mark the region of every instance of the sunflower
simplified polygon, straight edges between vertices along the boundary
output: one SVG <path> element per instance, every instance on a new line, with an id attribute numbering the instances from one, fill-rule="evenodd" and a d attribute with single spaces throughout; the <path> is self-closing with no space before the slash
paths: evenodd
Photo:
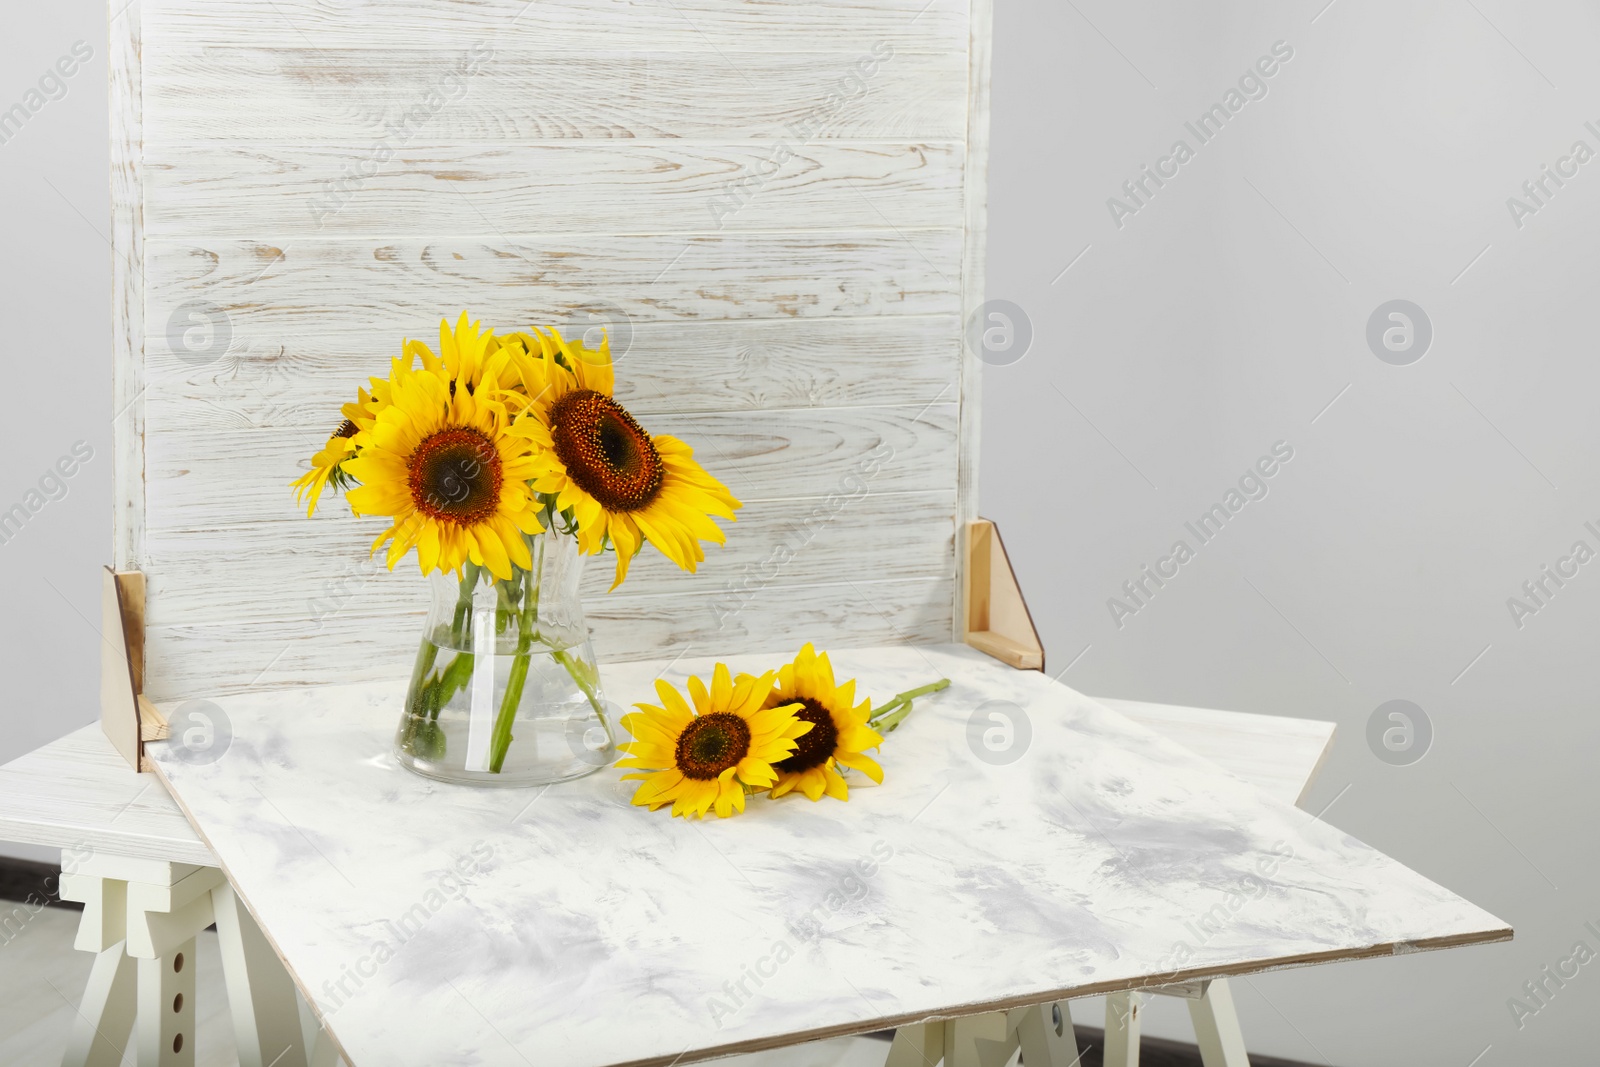
<path id="1" fill-rule="evenodd" d="M 509 417 L 501 400 L 496 368 L 485 369 L 478 389 L 457 388 L 439 371 L 406 367 L 397 360 L 388 385 L 388 402 L 377 411 L 370 427 L 359 431 L 360 448 L 356 458 L 344 460 L 341 470 L 361 484 L 346 495 L 354 512 L 392 516 L 394 524 L 374 541 L 373 553 L 388 542 L 387 563 L 391 569 L 414 546 L 422 573 L 458 571 L 466 560 L 485 567 L 498 579 L 511 579 L 513 564 L 528 569 L 532 561 L 524 535 L 544 532 L 537 518 L 539 502 L 526 485 L 535 470 L 528 443 L 505 433 Z"/>
<path id="2" fill-rule="evenodd" d="M 535 451 L 534 490 L 553 498 L 555 511 L 571 511 L 580 548 L 586 555 L 601 552 L 608 544 L 617 550 L 617 567 L 613 589 L 624 580 L 631 560 L 646 539 L 680 567 L 692 573 L 705 557 L 700 541 L 724 542 L 726 536 L 710 516 L 734 520 L 734 509 L 742 506 L 725 487 L 694 461 L 692 449 L 674 436 L 652 436 L 612 397 L 614 380 L 608 338 L 597 351 L 566 341 L 552 328 L 548 334 L 514 335 L 506 342 L 527 351 L 527 359 L 516 361 L 527 400 L 513 398 L 507 402 L 522 405 L 509 432 L 530 442 Z"/>
<path id="3" fill-rule="evenodd" d="M 506 362 L 519 360 L 523 357 L 522 344 L 514 338 L 497 338 L 492 329 L 484 331 L 479 323 L 470 320 L 468 312 L 463 310 L 452 332 L 447 319 L 440 322 L 440 354 L 436 355 L 423 341 L 407 340 L 402 348 L 408 364 L 411 359 L 419 360 L 423 368 L 440 375 L 450 382 L 452 391 L 462 387 L 474 392 L 487 374 L 492 374 L 501 383 L 510 384 L 515 377 L 504 369 Z M 499 361 L 494 357 L 506 349 Z"/>
<path id="4" fill-rule="evenodd" d="M 330 483 L 338 490 L 346 490 L 356 484 L 343 467 L 344 462 L 356 454 L 365 442 L 361 433 L 374 425 L 378 413 L 389 404 L 390 388 L 388 380 L 374 377 L 369 379 L 373 391 L 358 387 L 358 401 L 342 405 L 341 413 L 346 417 L 330 437 L 326 446 L 312 457 L 312 469 L 291 483 L 298 501 L 309 495 L 307 517 L 314 513 L 324 487 Z"/>
<path id="5" fill-rule="evenodd" d="M 773 765 L 796 751 L 797 741 L 814 727 L 794 717 L 795 705 L 765 706 L 777 674 L 731 676 L 726 664 L 715 665 L 710 691 L 699 678 L 690 677 L 687 687 L 694 706 L 690 708 L 676 688 L 661 679 L 655 683 L 661 705 L 635 704 L 639 711 L 623 717 L 622 723 L 636 739 L 620 746 L 628 755 L 617 766 L 641 769 L 623 778 L 643 780 L 631 801 L 636 805 L 648 805 L 652 812 L 671 802 L 673 816 L 703 815 L 712 809 L 719 818 L 744 811 L 746 786 L 758 789 L 772 785 L 778 778 Z"/>
<path id="6" fill-rule="evenodd" d="M 800 740 L 797 751 L 776 764 L 777 780 L 770 793 L 775 798 L 797 789 L 814 802 L 825 794 L 847 801 L 849 788 L 835 765 L 856 768 L 878 783 L 884 781 L 881 766 L 863 753 L 882 744 L 884 737 L 867 723 L 871 713 L 871 699 L 854 704 L 855 680 L 836 685 L 833 670 L 826 653 L 818 654 L 808 642 L 792 663 L 784 665 L 777 673 L 777 683 L 763 701 L 764 708 L 801 704 L 797 717 L 813 726 Z"/>
<path id="7" fill-rule="evenodd" d="M 311 469 L 291 483 L 297 502 L 306 502 L 308 518 L 314 513 L 323 489 L 331 482 L 337 490 L 349 485 L 349 480 L 343 469 L 343 464 L 356 450 L 355 438 L 359 429 L 348 417 L 332 434 L 323 448 L 313 456 Z"/>

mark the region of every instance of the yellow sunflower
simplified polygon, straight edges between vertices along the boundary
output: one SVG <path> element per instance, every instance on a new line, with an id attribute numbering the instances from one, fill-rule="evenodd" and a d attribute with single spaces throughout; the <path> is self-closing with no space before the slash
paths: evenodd
<path id="1" fill-rule="evenodd" d="M 405 367 L 397 361 L 388 386 L 388 403 L 377 412 L 370 427 L 359 431 L 360 448 L 357 457 L 343 461 L 342 471 L 362 484 L 346 495 L 356 513 L 392 516 L 394 524 L 374 541 L 373 552 L 388 542 L 387 563 L 391 569 L 414 546 L 422 572 L 458 572 L 465 560 L 486 568 L 498 579 L 512 578 L 512 563 L 527 569 L 532 561 L 524 535 L 544 532 L 537 516 L 541 504 L 526 483 L 536 472 L 528 441 L 505 433 L 509 421 L 494 368 L 488 369 L 479 389 L 451 388 L 452 382 L 436 371 Z"/>
<path id="2" fill-rule="evenodd" d="M 613 373 L 608 339 L 596 351 L 568 342 L 553 329 L 547 334 L 511 336 L 528 357 L 517 362 L 527 399 L 508 432 L 530 441 L 536 452 L 533 489 L 553 497 L 556 511 L 572 510 L 581 551 L 595 555 L 610 544 L 618 553 L 614 588 L 624 580 L 631 560 L 646 539 L 680 567 L 693 573 L 704 556 L 700 541 L 724 542 L 726 536 L 710 516 L 732 520 L 740 502 L 693 459 L 692 449 L 674 436 L 648 434 L 627 410 L 613 399 Z"/>
<path id="3" fill-rule="evenodd" d="M 813 727 L 799 742 L 797 752 L 775 764 L 778 779 L 770 794 L 775 798 L 797 789 L 814 802 L 825 794 L 847 801 L 849 789 L 836 764 L 860 770 L 877 783 L 884 781 L 881 766 L 863 752 L 881 745 L 885 738 L 867 723 L 871 713 L 871 699 L 854 704 L 855 680 L 837 684 L 827 653 L 818 654 L 808 642 L 792 663 L 784 665 L 777 673 L 777 683 L 762 703 L 765 708 L 801 704 L 797 717 Z"/>
<path id="4" fill-rule="evenodd" d="M 313 456 L 311 470 L 290 483 L 298 502 L 308 496 L 307 517 L 314 513 L 323 489 L 329 484 L 342 491 L 356 484 L 343 468 L 344 462 L 356 454 L 364 443 L 362 431 L 368 430 L 375 424 L 377 413 L 389 404 L 390 387 L 387 379 L 369 378 L 373 391 L 358 387 L 358 401 L 342 405 L 341 413 L 346 417 L 328 440 L 324 448 Z"/>
<path id="5" fill-rule="evenodd" d="M 471 321 L 468 312 L 463 310 L 452 332 L 447 319 L 440 322 L 440 354 L 436 355 L 423 341 L 407 340 L 402 348 L 408 364 L 411 359 L 419 359 L 423 368 L 442 376 L 456 388 L 464 387 L 471 391 L 476 390 L 486 374 L 498 370 L 497 378 L 501 385 L 512 385 L 517 375 L 507 373 L 504 368 L 507 361 L 516 361 L 523 356 L 521 343 L 512 338 L 497 338 L 492 329 L 485 331 L 478 322 Z M 494 358 L 503 348 L 507 350 L 499 361 Z"/>
<path id="6" fill-rule="evenodd" d="M 662 705 L 635 704 L 639 711 L 623 717 L 622 723 L 636 739 L 618 746 L 628 754 L 617 766 L 641 769 L 623 778 L 643 780 L 631 803 L 648 806 L 653 811 L 671 802 L 673 816 L 704 816 L 709 809 L 722 818 L 744 810 L 746 786 L 758 789 L 772 785 L 778 778 L 773 765 L 796 751 L 797 741 L 814 727 L 795 718 L 795 705 L 764 706 L 774 683 L 775 671 L 757 677 L 741 673 L 735 681 L 725 664 L 716 664 L 709 692 L 698 677 L 688 680 L 692 709 L 675 687 L 660 679 L 655 684 Z"/>
<path id="7" fill-rule="evenodd" d="M 355 437 L 359 429 L 348 417 L 329 438 L 325 446 L 312 457 L 311 469 L 291 483 L 297 502 L 306 502 L 308 518 L 314 513 L 323 490 L 330 481 L 338 488 L 342 488 L 347 481 L 341 465 L 356 451 Z"/>

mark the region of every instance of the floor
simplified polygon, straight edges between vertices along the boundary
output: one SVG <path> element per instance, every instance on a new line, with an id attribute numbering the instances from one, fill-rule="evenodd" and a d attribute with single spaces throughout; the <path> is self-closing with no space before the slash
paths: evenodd
<path id="1" fill-rule="evenodd" d="M 93 955 L 72 949 L 80 914 L 75 911 L 47 906 L 28 918 L 19 933 L 13 925 L 5 930 L 9 939 L 0 945 L 0 1063 L 12 1067 L 57 1067 L 73 1023 L 76 1006 L 88 979 Z M 197 999 L 198 1028 L 196 1054 L 196 1067 L 237 1067 L 226 1003 L 222 997 L 201 995 Z M 221 989 L 221 964 L 214 931 L 202 934 L 198 948 L 197 990 Z M 4 901 L 6 907 L 19 908 L 26 917 L 27 907 Z M 122 1062 L 133 1065 L 131 1050 Z"/>

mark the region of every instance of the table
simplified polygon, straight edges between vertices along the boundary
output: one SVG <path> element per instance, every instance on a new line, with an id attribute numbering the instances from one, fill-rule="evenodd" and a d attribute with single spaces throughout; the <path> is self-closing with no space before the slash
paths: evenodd
<path id="1" fill-rule="evenodd" d="M 150 776 L 133 775 L 99 729 L 91 724 L 0 768 L 0 839 L 61 848 L 69 870 L 89 854 L 118 858 L 123 876 L 136 873 L 170 882 L 219 863 L 167 792 Z M 1297 801 L 1332 744 L 1333 723 L 1101 698 L 1105 704 L 1288 802 Z M 1108 1040 L 1114 1043 L 1120 1035 L 1125 1054 L 1137 1048 L 1138 1001 L 1125 999 L 1108 1005 Z M 106 1014 L 128 1018 L 138 1009 L 136 990 L 118 1004 L 100 1001 L 101 1024 L 80 1029 L 114 1029 L 103 1022 Z M 171 867 L 129 871 L 127 860 L 163 862 Z M 254 1001 L 247 986 L 229 991 L 232 1000 Z M 1223 983 L 1215 983 L 1208 992 L 1212 1010 Z M 1198 1015 L 1208 1005 L 1191 998 L 1191 1011 Z M 79 1042 L 77 1052 L 85 1063 L 91 1050 Z M 321 1062 L 332 1060 L 331 1047 L 324 1047 Z M 110 1058 L 117 1051 L 109 1046 L 99 1050 Z M 97 1010 L 93 992 L 87 1007 Z M 98 941 L 85 947 L 100 952 Z"/>
<path id="2" fill-rule="evenodd" d="M 195 995 L 193 960 L 197 933 L 215 922 L 241 1067 L 306 1067 L 308 1046 L 319 1050 L 308 1062 L 332 1067 L 335 1053 L 324 1035 L 302 1035 L 295 991 L 282 963 L 219 870 L 218 861 L 155 776 L 135 774 L 94 724 L 0 767 L 0 839 L 62 848 L 61 897 L 85 904 L 74 947 L 98 954 L 62 1062 L 69 1067 L 113 1067 L 121 1063 L 131 1033 L 139 1065 L 193 1064 Z"/>
<path id="3" fill-rule="evenodd" d="M 88 854 L 117 858 L 123 875 L 139 873 L 168 883 L 219 863 L 169 795 L 151 776 L 133 775 L 96 726 L 87 726 L 0 768 L 0 838 L 61 848 L 69 870 Z M 1334 727 L 1326 722 L 1100 698 L 1104 703 L 1288 802 L 1294 802 L 1310 782 L 1330 746 Z M 1137 1048 L 1137 1000 L 1108 1003 L 1108 1039 L 1115 1043 L 1120 1033 L 1125 1053 Z M 99 1002 L 102 1030 L 106 1013 L 128 1019 L 137 1008 L 137 993 L 126 994 L 123 1003 Z M 129 871 L 127 861 L 154 861 L 171 867 Z M 231 990 L 230 998 L 254 1003 L 248 986 Z M 1198 1014 L 1205 1005 L 1191 999 L 1191 1010 Z M 85 1063 L 92 1048 L 77 1048 Z M 323 1063 L 331 1059 L 331 1048 L 322 1049 Z M 98 921 L 92 916 L 86 925 L 95 930 Z M 1224 983 L 1211 988 L 1211 1000 Z M 93 992 L 88 1007 L 97 1010 Z M 114 1057 L 114 1047 L 99 1050 Z M 98 942 L 85 947 L 99 952 Z"/>
<path id="4" fill-rule="evenodd" d="M 1505 940 L 1506 924 L 1328 825 L 1223 773 L 1194 753 L 1039 674 L 1010 670 L 960 645 L 837 651 L 835 665 L 878 699 L 944 673 L 952 688 L 921 706 L 885 747 L 886 786 L 854 789 L 850 805 L 774 802 L 733 820 L 698 825 L 631 808 L 615 771 L 535 793 L 451 787 L 409 776 L 385 755 L 400 687 L 329 687 L 219 699 L 232 723 L 233 745 L 217 763 L 191 767 L 154 744 L 153 760 L 351 1063 L 667 1064 L 839 1035 L 1024 1009 L 1077 997 L 1317 962 Z M 607 668 L 608 695 L 622 704 L 647 698 L 652 677 L 706 672 L 707 662 L 619 664 Z M 985 760 L 968 741 L 997 712 L 1025 723 L 1031 739 L 1013 762 Z M 767 666 L 759 657 L 734 657 L 735 670 Z"/>

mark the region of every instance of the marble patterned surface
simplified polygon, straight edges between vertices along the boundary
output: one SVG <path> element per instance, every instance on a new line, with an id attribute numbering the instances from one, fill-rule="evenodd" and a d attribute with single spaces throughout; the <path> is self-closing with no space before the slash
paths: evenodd
<path id="1" fill-rule="evenodd" d="M 924 1019 L 1167 981 L 1509 938 L 1507 924 L 1325 823 L 1263 793 L 1124 717 L 1036 673 L 1014 671 L 964 647 L 925 646 L 834 652 L 836 667 L 876 700 L 945 674 L 954 685 L 918 708 L 880 753 L 888 778 L 877 787 L 855 775 L 849 804 L 790 796 L 730 820 L 689 823 L 628 805 L 632 787 L 613 769 L 543 791 L 480 790 L 429 782 L 401 770 L 387 752 L 402 686 L 268 692 L 220 699 L 233 736 L 220 760 L 187 764 L 167 745 L 150 746 L 159 768 L 355 1066 L 668 1064 Z M 709 660 L 607 666 L 607 695 L 621 705 L 649 697 L 651 679 L 707 672 Z M 772 657 L 735 657 L 734 668 L 768 668 Z"/>

